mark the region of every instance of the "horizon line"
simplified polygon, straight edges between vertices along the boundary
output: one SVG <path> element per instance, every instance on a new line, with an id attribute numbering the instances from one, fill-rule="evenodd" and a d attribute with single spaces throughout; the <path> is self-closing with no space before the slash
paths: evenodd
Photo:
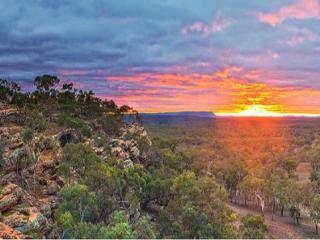
<path id="1" fill-rule="evenodd" d="M 279 118 L 284 117 L 320 117 L 320 112 L 319 114 L 309 113 L 277 113 L 273 112 L 269 114 L 265 114 L 261 115 L 257 114 L 258 115 L 251 114 L 253 115 L 247 114 L 249 115 L 243 115 L 240 113 L 216 113 L 212 111 L 204 111 L 206 110 L 198 111 L 192 111 L 185 110 L 187 111 L 175 111 L 155 112 L 139 112 L 142 114 L 154 114 L 173 113 L 181 113 L 185 112 L 198 113 L 202 112 L 211 113 L 218 117 L 275 117 Z"/>

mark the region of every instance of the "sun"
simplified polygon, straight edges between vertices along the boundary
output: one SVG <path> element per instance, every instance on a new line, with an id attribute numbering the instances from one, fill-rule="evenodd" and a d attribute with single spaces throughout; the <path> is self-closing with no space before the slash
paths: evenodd
<path id="1" fill-rule="evenodd" d="M 267 110 L 265 106 L 261 105 L 253 105 L 247 108 L 247 109 L 236 114 L 234 115 L 239 116 L 249 116 L 260 117 L 264 117 L 273 116 L 271 117 L 277 116 L 281 116 L 281 114 L 279 113 Z"/>

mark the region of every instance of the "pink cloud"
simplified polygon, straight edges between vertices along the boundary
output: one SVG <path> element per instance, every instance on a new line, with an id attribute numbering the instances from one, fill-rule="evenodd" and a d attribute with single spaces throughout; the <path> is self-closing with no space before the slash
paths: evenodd
<path id="1" fill-rule="evenodd" d="M 290 5 L 280 8 L 277 12 L 271 13 L 260 13 L 259 12 L 258 17 L 260 21 L 272 25 L 270 26 L 275 26 L 280 24 L 287 19 L 320 19 L 320 6 L 317 0 L 296 0 L 296 2 Z"/>
<path id="2" fill-rule="evenodd" d="M 294 35 L 287 39 L 287 44 L 292 47 L 302 44 L 307 41 L 313 41 L 318 39 L 318 35 L 315 33 L 307 29 L 303 28 L 290 28 L 288 29 L 294 33 Z"/>
<path id="3" fill-rule="evenodd" d="M 221 32 L 232 23 L 232 20 L 228 18 L 224 18 L 219 12 L 217 15 L 216 13 L 214 20 L 207 24 L 203 22 L 199 21 L 195 21 L 193 24 L 182 29 L 181 31 L 183 34 L 187 34 L 193 32 L 197 32 L 202 33 L 205 35 L 209 35 L 207 34 Z"/>

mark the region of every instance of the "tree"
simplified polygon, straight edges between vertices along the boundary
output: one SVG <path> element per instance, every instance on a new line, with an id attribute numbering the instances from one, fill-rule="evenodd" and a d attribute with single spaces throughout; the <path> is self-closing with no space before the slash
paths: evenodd
<path id="1" fill-rule="evenodd" d="M 38 131 L 42 131 L 46 129 L 47 125 L 47 123 L 46 119 L 41 112 L 35 109 L 27 112 L 26 123 L 26 124 L 30 129 Z"/>
<path id="2" fill-rule="evenodd" d="M 49 75 L 45 74 L 45 75 L 35 77 L 34 84 L 38 90 L 42 91 L 46 91 L 47 92 L 52 88 L 59 84 L 60 80 L 57 76 Z"/>
<path id="3" fill-rule="evenodd" d="M 72 83 L 64 83 L 62 87 L 62 90 L 69 91 L 71 91 L 73 89 L 73 85 L 75 85 L 71 82 Z"/>
<path id="4" fill-rule="evenodd" d="M 315 224 L 316 232 L 318 235 L 318 225 L 320 222 L 320 195 L 316 195 L 313 199 L 311 205 L 310 215 L 312 220 Z"/>
<path id="5" fill-rule="evenodd" d="M 100 215 L 103 221 L 107 222 L 107 218 L 112 211 L 118 206 L 120 199 L 121 184 L 119 174 L 116 168 L 106 164 L 102 164 L 94 168 L 89 169 L 86 173 L 84 182 L 88 186 L 90 190 L 95 192 L 97 195 L 97 202 L 99 207 Z"/>
<path id="6" fill-rule="evenodd" d="M 250 175 L 245 176 L 241 181 L 239 185 L 239 189 L 240 191 L 244 196 L 245 206 L 247 206 L 247 202 L 248 198 L 253 198 L 257 192 L 262 192 L 262 189 L 264 184 L 263 180 L 254 176 L 250 174 Z"/>
<path id="7" fill-rule="evenodd" d="M 311 163 L 312 171 L 310 175 L 310 177 L 311 181 L 316 183 L 317 187 L 316 186 L 317 193 L 320 193 L 320 143 L 311 149 L 307 155 L 310 162 Z"/>
<path id="8" fill-rule="evenodd" d="M 108 231 L 107 227 L 103 224 L 99 223 L 95 223 L 85 222 L 83 221 L 78 223 L 74 223 L 62 233 L 60 237 L 62 238 L 71 239 L 107 239 L 109 238 Z"/>
<path id="9" fill-rule="evenodd" d="M 63 149 L 63 160 L 59 167 L 62 174 L 66 176 L 70 175 L 70 173 L 76 173 L 77 176 L 84 176 L 87 170 L 92 167 L 95 167 L 100 161 L 99 157 L 96 154 L 91 148 L 90 146 L 80 143 L 75 144 L 73 143 L 68 143 Z"/>
<path id="10" fill-rule="evenodd" d="M 77 222 L 88 221 L 93 221 L 98 218 L 98 212 L 97 197 L 95 193 L 89 191 L 87 186 L 79 184 L 69 187 L 65 187 L 60 190 L 58 194 L 59 201 L 60 203 L 57 212 L 58 219 L 62 216 L 67 212 L 71 214 L 73 219 Z"/>
<path id="11" fill-rule="evenodd" d="M 168 204 L 160 216 L 160 236 L 167 238 L 235 238 L 236 235 L 231 222 L 235 220 L 231 210 L 226 208 L 223 201 L 225 200 L 227 195 L 217 183 L 209 176 L 198 178 L 192 171 L 183 171 L 182 173 L 173 179 L 171 189 L 170 187 L 171 195 L 172 196 Z"/>
<path id="12" fill-rule="evenodd" d="M 289 186 L 290 182 L 288 176 L 280 175 L 273 175 L 269 181 L 268 190 L 269 196 L 273 201 L 273 213 L 274 215 L 276 204 L 277 203 L 279 203 L 281 208 L 281 216 L 283 216 L 284 210 L 284 208 L 288 206 L 289 204 L 289 195 L 290 197 L 289 190 L 290 190 Z"/>
<path id="13" fill-rule="evenodd" d="M 288 192 L 289 201 L 291 216 L 296 224 L 299 225 L 300 215 L 300 206 L 303 202 L 304 198 L 303 193 L 303 184 L 294 179 L 289 179 Z"/>
<path id="14" fill-rule="evenodd" d="M 241 223 L 240 229 L 243 235 L 243 238 L 248 239 L 264 239 L 267 232 L 267 227 L 262 216 L 258 215 L 253 215 L 249 214 L 241 218 Z"/>
<path id="15" fill-rule="evenodd" d="M 137 237 L 140 239 L 155 239 L 156 237 L 156 232 L 155 225 L 154 227 L 146 217 L 141 217 L 143 218 L 140 218 L 138 223 L 136 224 L 134 228 L 136 233 L 137 233 Z"/>
<path id="16" fill-rule="evenodd" d="M 282 167 L 287 173 L 289 177 L 292 177 L 295 172 L 298 165 L 298 161 L 296 157 L 292 156 L 285 156 L 282 160 Z"/>
<path id="17" fill-rule="evenodd" d="M 228 191 L 229 195 L 229 198 L 232 200 L 238 188 L 238 186 L 242 179 L 247 175 L 247 171 L 243 161 L 242 161 L 238 159 L 232 159 L 224 161 L 221 161 L 216 164 L 215 169 L 216 176 L 221 177 L 221 180 Z"/>
<path id="18" fill-rule="evenodd" d="M 129 226 L 128 220 L 124 212 L 122 211 L 116 211 L 110 216 L 110 221 L 107 227 L 107 238 L 112 239 L 132 239 L 137 238 L 135 231 L 134 231 L 130 225 Z"/>

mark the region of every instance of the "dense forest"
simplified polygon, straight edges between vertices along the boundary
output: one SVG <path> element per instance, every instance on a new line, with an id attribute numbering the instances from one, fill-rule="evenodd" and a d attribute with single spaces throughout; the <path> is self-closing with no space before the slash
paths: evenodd
<path id="1" fill-rule="evenodd" d="M 259 238 L 272 237 L 264 220 L 265 211 L 269 208 L 274 216 L 289 213 L 295 225 L 301 223 L 301 211 L 305 209 L 316 227 L 320 220 L 320 145 L 318 141 L 319 125 L 311 123 L 301 127 L 294 122 L 290 124 L 278 122 L 257 122 L 220 120 L 194 123 L 179 121 L 177 125 L 162 124 L 142 118 L 135 110 L 126 105 L 118 107 L 112 100 L 101 100 L 93 92 L 75 89 L 72 83 L 61 84 L 58 76 L 44 75 L 34 78 L 34 92 L 23 92 L 17 83 L 0 79 L 1 121 L 0 164 L 1 168 L 0 227 L 22 233 L 24 237 L 71 238 Z M 239 215 L 229 207 L 230 203 L 237 203 L 257 209 L 256 214 Z M 299 178 L 297 167 L 303 161 L 311 164 L 311 177 Z M 13 187 L 23 193 L 12 202 L 7 190 Z M 134 116 L 134 123 L 123 121 L 126 115 Z M 38 224 L 30 221 L 37 211 Z M 25 224 L 16 225 L 18 217 L 24 220 Z M 50 205 L 49 209 L 37 206 L 44 203 Z"/>

